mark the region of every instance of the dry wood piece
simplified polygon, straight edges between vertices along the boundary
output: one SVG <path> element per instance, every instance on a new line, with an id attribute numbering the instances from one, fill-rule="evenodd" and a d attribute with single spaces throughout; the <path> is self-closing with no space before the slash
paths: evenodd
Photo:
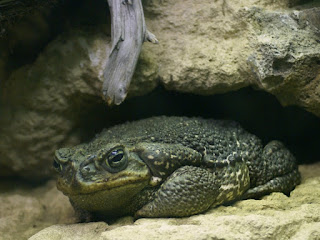
<path id="1" fill-rule="evenodd" d="M 125 99 L 138 59 L 142 45 L 144 41 L 149 41 L 154 43 L 158 42 L 154 35 L 147 30 L 146 27 L 141 0 L 108 0 L 111 16 L 111 33 L 112 45 L 108 61 L 107 62 L 104 73 L 103 93 L 103 97 L 109 105 L 115 104 L 118 105 Z"/>

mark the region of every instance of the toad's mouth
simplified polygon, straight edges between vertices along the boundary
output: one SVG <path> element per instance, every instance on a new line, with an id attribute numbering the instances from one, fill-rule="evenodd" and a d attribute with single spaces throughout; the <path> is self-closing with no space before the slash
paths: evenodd
<path id="1" fill-rule="evenodd" d="M 68 194 L 64 193 L 70 200 L 73 206 L 78 209 L 82 209 L 90 212 L 102 213 L 109 216 L 113 216 L 122 215 L 122 211 L 125 211 L 126 208 L 132 204 L 133 200 L 146 186 L 146 182 L 134 182 L 136 183 L 129 184 L 125 186 L 120 186 L 110 189 L 106 189 L 93 191 L 89 193 L 74 193 Z"/>
<path id="2" fill-rule="evenodd" d="M 133 188 L 136 185 L 142 185 L 147 186 L 150 180 L 150 175 L 142 176 L 140 175 L 138 179 L 136 176 L 131 176 L 127 174 L 123 174 L 123 176 L 119 175 L 118 174 L 117 178 L 101 179 L 93 181 L 86 181 L 81 178 L 76 174 L 71 179 L 67 179 L 60 176 L 57 180 L 57 188 L 66 195 L 69 196 L 86 195 L 90 195 L 102 191 L 111 191 L 117 189 Z"/>

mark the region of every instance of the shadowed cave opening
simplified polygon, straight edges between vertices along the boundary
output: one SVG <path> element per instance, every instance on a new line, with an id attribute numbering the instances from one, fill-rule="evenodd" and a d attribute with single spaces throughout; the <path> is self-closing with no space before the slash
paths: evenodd
<path id="1" fill-rule="evenodd" d="M 17 16 L 13 16 L 6 21 L 2 18 L 6 18 L 0 14 L 0 28 L 2 23 L 5 26 L 0 33 L 0 50 L 2 57 L 6 56 L 6 70 L 10 72 L 23 66 L 34 62 L 38 57 L 40 52 L 44 50 L 48 44 L 64 32 L 69 32 L 73 29 L 82 29 L 99 28 L 101 32 L 111 35 L 111 19 L 110 12 L 107 1 L 101 0 L 96 1 L 84 0 L 57 0 L 53 1 L 43 0 L 43 5 L 30 7 L 31 9 L 20 15 L 16 12 Z M 17 1 L 16 6 L 24 6 L 23 2 Z M 38 0 L 34 3 L 42 2 Z M 9 25 L 7 22 L 11 22 Z"/>
<path id="2" fill-rule="evenodd" d="M 88 141 L 103 129 L 123 122 L 136 120 L 153 116 L 165 115 L 170 116 L 196 116 L 207 118 L 235 120 L 241 124 L 243 128 L 261 138 L 264 144 L 272 140 L 281 140 L 291 150 L 296 157 L 299 164 L 319 161 L 320 119 L 311 113 L 306 111 L 301 108 L 292 106 L 288 107 L 282 107 L 275 96 L 265 92 L 254 90 L 250 87 L 224 94 L 219 94 L 212 96 L 202 96 L 175 92 L 166 90 L 159 86 L 156 90 L 144 96 L 138 97 L 133 97 L 126 100 L 120 106 L 106 107 L 104 103 L 95 106 L 81 115 L 82 120 L 78 128 L 88 130 L 82 136 L 82 141 Z"/>

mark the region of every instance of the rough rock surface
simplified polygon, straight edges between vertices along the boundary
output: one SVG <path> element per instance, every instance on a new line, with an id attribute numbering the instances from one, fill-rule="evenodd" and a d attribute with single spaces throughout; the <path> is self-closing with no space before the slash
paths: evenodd
<path id="1" fill-rule="evenodd" d="M 66 197 L 56 189 L 55 182 L 51 181 L 42 186 L 34 187 L 20 181 L 2 181 L 0 184 L 0 200 L 1 204 L 0 217 L 0 240 L 9 240 L 26 239 L 43 228 L 56 224 L 62 223 L 66 224 L 75 222 L 74 212 Z"/>
<path id="2" fill-rule="evenodd" d="M 86 110 L 89 101 L 93 101 L 92 96 L 99 96 L 101 85 L 100 78 L 108 50 L 108 37 L 101 33 L 84 33 L 80 31 L 74 31 L 57 39 L 45 49 L 33 64 L 23 67 L 11 74 L 10 78 L 1 85 L 2 89 L 0 109 L 0 137 L 1 141 L 0 148 L 0 162 L 1 166 L 0 175 L 10 175 L 19 174 L 25 176 L 39 175 L 48 176 L 50 168 L 48 163 L 52 161 L 52 153 L 62 144 L 75 144 L 80 142 L 76 127 L 77 119 L 82 109 Z"/>
<path id="3" fill-rule="evenodd" d="M 319 37 L 320 33 L 319 2 L 311 1 L 305 5 L 299 5 L 306 1 L 290 0 L 273 1 L 269 0 L 249 0 L 243 1 L 213 0 L 144 0 L 144 7 L 148 27 L 160 40 L 160 45 L 145 44 L 129 92 L 129 96 L 142 95 L 148 93 L 160 83 L 167 89 L 206 95 L 233 91 L 249 85 L 262 89 L 275 95 L 283 105 L 299 105 L 320 117 L 319 73 L 320 51 Z M 86 134 L 87 129 L 79 127 L 85 113 L 101 100 L 101 89 L 102 73 L 109 47 L 108 42 L 109 38 L 101 29 L 101 25 L 94 29 L 74 30 L 63 34 L 47 45 L 32 64 L 26 65 L 12 72 L 6 71 L 6 58 L 0 57 L 0 176 L 46 177 L 51 175 L 50 168 L 53 152 L 57 147 L 78 144 L 81 140 L 81 136 Z M 99 118 L 100 112 L 96 112 L 96 118 Z"/>
<path id="4" fill-rule="evenodd" d="M 66 197 L 56 190 L 52 182 L 32 190 L 20 185 L 20 189 L 6 191 L 0 194 L 0 239 L 10 240 L 14 239 L 24 239 L 30 236 L 30 240 L 87 239 L 192 239 L 320 239 L 320 191 L 319 187 L 320 181 L 320 163 L 300 166 L 302 175 L 302 184 L 297 187 L 289 197 L 279 193 L 274 193 L 259 200 L 249 200 L 239 201 L 230 206 L 222 206 L 213 209 L 206 213 L 186 218 L 139 219 L 133 223 L 133 219 L 129 217 L 124 217 L 109 225 L 102 222 L 83 224 L 75 224 L 74 213 Z M 12 183 L 6 183 L 7 188 L 12 188 Z"/>
<path id="5" fill-rule="evenodd" d="M 315 8 L 302 11 L 296 11 L 281 14 L 274 12 L 264 13 L 259 10 L 253 10 L 253 14 L 250 18 L 256 23 L 255 30 L 257 33 L 256 40 L 252 44 L 255 50 L 248 58 L 248 62 L 256 76 L 254 83 L 260 88 L 277 96 L 282 105 L 298 105 L 320 116 L 320 84 L 319 79 L 320 61 L 320 46 L 319 42 L 320 26 L 320 8 Z"/>
<path id="6" fill-rule="evenodd" d="M 319 42 L 320 20 L 320 8 L 312 8 L 301 10 L 287 9 L 299 1 L 257 1 L 253 0 L 241 1 L 230 1 L 226 0 L 216 1 L 204 0 L 195 2 L 191 0 L 147 1 L 145 8 L 147 13 L 149 27 L 159 37 L 160 45 L 158 49 L 151 49 L 147 45 L 148 51 L 158 51 L 159 73 L 161 81 L 166 88 L 184 92 L 190 92 L 200 94 L 215 94 L 235 90 L 245 86 L 252 85 L 275 95 L 283 105 L 298 105 L 320 116 L 319 79 L 320 46 Z"/>

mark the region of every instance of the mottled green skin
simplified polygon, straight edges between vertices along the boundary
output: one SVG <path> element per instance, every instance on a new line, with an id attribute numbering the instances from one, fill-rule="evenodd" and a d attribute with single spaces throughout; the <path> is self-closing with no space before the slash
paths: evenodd
<path id="1" fill-rule="evenodd" d="M 54 165 L 60 174 L 57 183 L 57 188 L 67 195 L 75 208 L 84 220 L 89 216 L 101 218 L 110 218 L 129 214 L 138 217 L 177 217 L 188 216 L 202 212 L 211 207 L 239 199 L 258 197 L 278 190 L 287 194 L 300 182 L 300 176 L 293 156 L 279 141 L 273 141 L 263 147 L 260 140 L 255 136 L 245 131 L 236 123 L 229 121 L 206 120 L 199 118 L 173 117 L 155 117 L 147 119 L 120 125 L 105 130 L 88 144 L 83 144 L 73 148 L 63 148 L 56 151 Z"/>

